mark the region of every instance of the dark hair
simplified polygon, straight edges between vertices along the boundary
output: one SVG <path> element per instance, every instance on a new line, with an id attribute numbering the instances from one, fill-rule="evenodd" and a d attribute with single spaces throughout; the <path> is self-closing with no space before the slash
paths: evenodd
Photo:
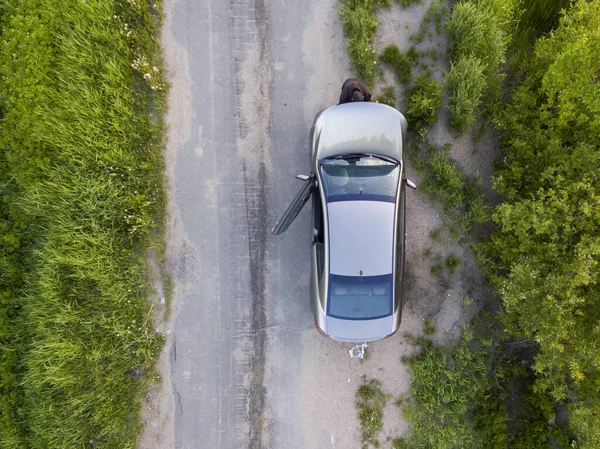
<path id="1" fill-rule="evenodd" d="M 364 101 L 364 95 L 359 90 L 355 90 L 352 95 L 352 102 L 360 102 Z"/>

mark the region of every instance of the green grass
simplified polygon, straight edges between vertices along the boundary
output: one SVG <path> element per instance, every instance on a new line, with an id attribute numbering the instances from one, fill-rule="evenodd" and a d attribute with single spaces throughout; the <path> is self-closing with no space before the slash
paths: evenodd
<path id="1" fill-rule="evenodd" d="M 393 86 L 389 86 L 384 88 L 381 96 L 376 97 L 374 101 L 396 108 L 396 90 Z"/>
<path id="2" fill-rule="evenodd" d="M 378 440 L 378 436 L 383 427 L 383 408 L 386 404 L 388 399 L 381 389 L 381 382 L 375 379 L 368 381 L 363 376 L 363 383 L 359 388 L 356 395 L 356 403 L 359 419 L 361 435 L 361 448 L 366 449 L 371 446 L 377 448 L 381 446 Z"/>
<path id="3" fill-rule="evenodd" d="M 377 62 L 377 54 L 373 46 L 374 40 L 378 25 L 376 14 L 379 7 L 390 5 L 390 0 L 341 0 L 341 5 L 337 6 L 340 16 L 347 49 L 350 59 L 351 68 L 360 79 L 369 87 L 373 88 L 380 72 Z"/>
<path id="4" fill-rule="evenodd" d="M 396 80 L 399 84 L 406 84 L 410 82 L 412 69 L 416 64 L 418 60 L 417 50 L 413 47 L 408 50 L 406 54 L 402 53 L 395 44 L 391 44 L 384 49 L 384 51 L 380 57 L 380 60 L 392 70 L 395 76 Z"/>
<path id="5" fill-rule="evenodd" d="M 449 126 L 463 134 L 477 119 L 480 102 L 486 86 L 486 82 L 484 74 L 484 67 L 479 59 L 471 56 L 465 57 L 460 56 L 456 61 L 452 63 L 449 71 L 446 77 L 446 85 L 449 92 Z"/>
<path id="6" fill-rule="evenodd" d="M 435 325 L 431 319 L 427 318 L 423 321 L 423 326 L 425 335 L 432 335 L 434 334 L 436 330 Z"/>
<path id="7" fill-rule="evenodd" d="M 433 78 L 431 78 L 429 73 L 423 73 L 416 79 L 415 84 L 411 92 L 406 109 L 406 117 L 409 123 L 418 130 L 422 130 L 429 126 L 437 122 L 442 99 L 443 85 Z"/>
<path id="8" fill-rule="evenodd" d="M 435 146 L 426 144 L 419 147 L 410 155 L 415 166 L 424 176 L 421 185 L 421 190 L 427 195 L 441 203 L 443 210 L 447 216 L 460 225 L 464 231 L 472 230 L 473 225 L 483 223 L 489 220 L 491 210 L 489 206 L 485 204 L 484 199 L 479 187 L 479 179 L 468 176 L 465 172 L 450 156 L 450 146 L 440 148 Z"/>
<path id="9" fill-rule="evenodd" d="M 436 35 L 441 35 L 443 31 L 443 24 L 447 18 L 448 14 L 448 10 L 445 5 L 442 4 L 442 0 L 433 0 L 428 7 L 419 26 L 419 30 L 410 36 L 410 40 L 416 43 L 423 42 L 426 36 L 430 40 L 432 40 L 434 36 L 432 30 L 432 25 Z"/>
<path id="10" fill-rule="evenodd" d="M 521 449 L 533 449 L 549 447 L 547 438 L 552 438 L 560 448 L 571 448 L 567 429 L 552 423 L 551 419 L 554 414 L 554 403 L 547 391 L 535 391 L 531 372 L 523 368 L 523 360 L 530 349 L 511 349 L 511 342 L 499 342 L 497 338 L 497 324 L 482 316 L 488 325 L 475 332 L 465 327 L 458 341 L 436 346 L 426 339 L 416 340 L 421 349 L 419 354 L 402 360 L 408 365 L 411 375 L 411 383 L 408 395 L 398 398 L 396 403 L 412 428 L 404 437 L 393 440 L 392 449 L 422 448 L 451 449 L 457 448 L 474 449 L 486 446 L 495 449 L 510 447 Z M 514 348 L 522 348 L 519 343 Z"/>
<path id="11" fill-rule="evenodd" d="M 458 447 L 465 448 L 474 448 L 483 443 L 482 434 L 473 426 L 474 405 L 479 403 L 490 389 L 488 378 L 488 355 L 472 337 L 466 332 L 458 343 L 437 347 L 427 340 L 420 340 L 422 351 L 417 356 L 406 359 L 411 373 L 410 397 L 403 401 L 402 412 L 413 426 L 408 437 L 396 440 L 394 447 L 400 448 L 407 447 L 449 449 Z"/>
<path id="12" fill-rule="evenodd" d="M 423 0 L 394 0 L 397 1 L 395 2 L 399 4 L 404 8 L 406 8 L 413 5 L 417 4 L 421 4 Z"/>
<path id="13" fill-rule="evenodd" d="M 511 0 L 462 0 L 454 4 L 451 16 L 446 26 L 450 43 L 452 62 L 457 65 L 451 86 L 450 94 L 454 99 L 455 117 L 462 118 L 453 125 L 459 129 L 464 128 L 471 117 L 467 112 L 477 108 L 480 102 L 473 99 L 482 96 L 479 92 L 480 88 L 487 98 L 486 108 L 491 112 L 500 94 L 500 88 L 504 75 L 501 67 L 505 61 L 505 55 L 515 21 L 514 17 L 515 1 Z M 466 102 L 463 108 L 458 108 L 457 104 L 459 100 Z M 454 92 L 461 87 L 468 92 Z M 463 80 L 457 79 L 461 75 L 467 78 Z M 469 70 L 476 70 L 476 74 L 472 74 Z M 468 98 L 469 92 L 474 98 Z"/>
<path id="14" fill-rule="evenodd" d="M 166 88 L 157 41 L 160 1 L 151 7 L 142 2 L 61 0 L 58 5 L 38 0 L 5 0 L 1 14 L 3 48 L 0 54 L 0 146 L 0 186 L 11 180 L 4 189 L 0 206 L 4 236 L 0 244 L 0 303 L 3 328 L 0 344 L 0 440 L 6 448 L 134 448 L 139 434 L 138 411 L 164 338 L 154 332 L 152 311 L 147 298 L 152 291 L 147 247 L 162 255 L 165 206 L 162 173 L 162 111 Z"/>

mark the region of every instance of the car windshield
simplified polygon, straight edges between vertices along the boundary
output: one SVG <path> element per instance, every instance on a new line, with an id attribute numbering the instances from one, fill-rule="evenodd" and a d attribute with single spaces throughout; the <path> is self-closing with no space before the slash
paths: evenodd
<path id="1" fill-rule="evenodd" d="M 329 285 L 328 315 L 336 318 L 357 320 L 381 318 L 392 314 L 392 275 L 368 276 L 344 276 L 330 274 Z"/>
<path id="2" fill-rule="evenodd" d="M 321 175 L 327 202 L 349 200 L 373 200 L 395 202 L 399 176 L 399 165 L 390 159 L 369 155 L 363 155 L 357 154 L 325 159 L 321 164 Z"/>

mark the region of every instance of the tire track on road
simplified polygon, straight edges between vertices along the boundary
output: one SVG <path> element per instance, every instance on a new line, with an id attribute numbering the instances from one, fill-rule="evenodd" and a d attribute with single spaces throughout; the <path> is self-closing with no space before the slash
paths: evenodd
<path id="1" fill-rule="evenodd" d="M 269 131 L 269 117 L 270 113 L 269 94 L 270 77 L 266 44 L 266 22 L 264 0 L 232 2 L 232 27 L 234 31 L 233 42 L 236 77 L 236 114 L 238 137 L 238 151 L 243 162 L 243 169 L 250 269 L 250 293 L 251 297 L 250 324 L 251 343 L 248 356 L 249 371 L 246 380 L 247 395 L 246 402 L 247 448 L 252 449 L 261 449 L 267 446 L 266 422 L 265 361 L 267 336 L 264 330 L 267 324 L 265 305 L 266 289 L 267 233 L 268 224 L 267 219 L 267 155 L 270 144 Z"/>

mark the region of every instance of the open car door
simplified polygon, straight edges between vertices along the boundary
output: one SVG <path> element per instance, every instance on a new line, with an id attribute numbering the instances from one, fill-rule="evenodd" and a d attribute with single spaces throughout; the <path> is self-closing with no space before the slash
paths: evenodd
<path id="1" fill-rule="evenodd" d="M 303 186 L 288 207 L 281 218 L 278 221 L 273 228 L 271 232 L 274 235 L 279 235 L 285 232 L 298 215 L 311 196 L 315 184 L 315 174 L 311 172 L 311 175 L 303 182 Z"/>

